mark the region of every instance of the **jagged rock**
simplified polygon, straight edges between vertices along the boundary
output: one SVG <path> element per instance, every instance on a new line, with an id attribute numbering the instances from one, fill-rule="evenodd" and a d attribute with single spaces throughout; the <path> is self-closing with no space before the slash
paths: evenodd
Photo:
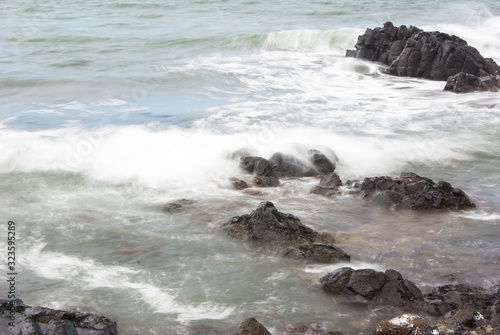
<path id="1" fill-rule="evenodd" d="M 447 91 L 451 91 L 455 93 L 467 93 L 477 91 L 485 91 L 498 92 L 500 86 L 498 80 L 495 76 L 491 76 L 479 77 L 475 75 L 462 72 L 448 78 L 444 90 Z"/>
<path id="2" fill-rule="evenodd" d="M 341 260 L 346 260 L 350 257 L 338 247 L 331 245 L 334 241 L 334 237 L 326 233 L 319 233 L 306 226 L 301 223 L 300 219 L 290 214 L 285 214 L 278 211 L 272 202 L 264 201 L 259 204 L 258 208 L 249 214 L 234 217 L 222 225 L 222 229 L 230 236 L 246 240 L 257 242 L 271 248 L 286 257 L 292 257 L 302 259 L 309 259 L 321 262 L 337 262 Z"/>
<path id="3" fill-rule="evenodd" d="M 414 173 L 401 172 L 399 179 L 385 176 L 381 177 L 365 178 L 361 183 L 354 181 L 349 181 L 348 185 L 351 189 L 356 189 L 366 198 L 380 205 L 390 208 L 405 208 L 417 210 L 442 209 L 453 209 L 458 210 L 476 207 L 475 205 L 465 193 L 460 189 L 452 187 L 448 182 L 441 181 L 434 183 L 431 179 L 420 176 Z"/>
<path id="4" fill-rule="evenodd" d="M 439 32 L 425 32 L 418 28 L 402 26 L 398 28 L 393 26 L 392 22 L 386 22 L 382 28 L 367 29 L 364 35 L 359 36 L 355 46 L 356 50 L 347 50 L 346 56 L 354 57 L 382 63 L 389 66 L 384 72 L 394 75 L 414 77 L 434 80 L 449 81 L 445 89 L 457 92 L 469 92 L 473 90 L 498 90 L 497 76 L 500 75 L 500 67 L 490 58 L 485 58 L 474 48 L 458 37 Z"/>
<path id="5" fill-rule="evenodd" d="M 7 311 L 10 311 L 15 305 L 15 318 L 17 323 L 15 328 L 18 334 L 27 335 L 53 334 L 64 335 L 76 335 L 80 333 L 90 335 L 118 335 L 116 322 L 104 316 L 96 314 L 60 310 L 56 310 L 44 307 L 32 307 L 24 304 L 21 299 L 12 300 L 0 299 L 0 318 L 4 318 L 9 320 Z M 0 328 L 0 333 L 11 333 L 10 331 Z M 1 320 L 0 325 L 5 324 Z"/>
<path id="6" fill-rule="evenodd" d="M 430 335 L 431 328 L 428 322 L 423 318 L 414 314 L 406 313 L 398 316 L 392 319 L 388 320 L 384 320 L 378 323 L 376 327 L 370 334 L 371 335 Z"/>
<path id="7" fill-rule="evenodd" d="M 271 333 L 261 324 L 253 317 L 245 320 L 240 326 L 237 332 L 236 331 L 236 335 L 271 335 Z"/>

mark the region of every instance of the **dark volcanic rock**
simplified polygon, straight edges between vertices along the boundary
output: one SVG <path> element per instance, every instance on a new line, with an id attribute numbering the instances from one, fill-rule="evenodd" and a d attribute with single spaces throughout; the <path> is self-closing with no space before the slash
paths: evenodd
<path id="1" fill-rule="evenodd" d="M 308 151 L 309 156 L 310 154 L 309 160 L 314 166 L 317 171 L 321 174 L 324 175 L 332 173 L 335 171 L 336 166 L 335 162 L 332 162 L 326 155 L 319 151 L 314 149 L 312 149 Z"/>
<path id="2" fill-rule="evenodd" d="M 96 314 L 59 310 L 55 310 L 43 307 L 33 307 L 25 305 L 20 299 L 12 300 L 0 299 L 0 318 L 9 320 L 10 310 L 15 309 L 15 328 L 17 334 L 23 334 L 38 335 L 45 334 L 76 335 L 80 333 L 90 335 L 117 335 L 117 323 L 104 316 Z M 7 326 L 7 323 L 1 320 L 0 325 L 0 333 L 12 333 L 1 326 Z"/>
<path id="3" fill-rule="evenodd" d="M 500 288 L 493 292 L 478 288 L 473 288 L 463 285 L 447 285 L 435 288 L 431 293 L 423 294 L 414 283 L 403 278 L 400 273 L 394 270 L 388 270 L 384 273 L 369 269 L 357 270 L 350 268 L 340 268 L 324 276 L 320 280 L 324 290 L 346 301 L 369 301 L 382 305 L 397 307 L 405 311 L 409 311 L 434 317 L 440 317 L 441 323 L 438 327 L 451 328 L 455 334 L 473 334 L 468 331 L 477 331 L 482 334 L 488 327 L 497 331 L 491 334 L 500 334 L 500 321 L 498 317 L 500 302 Z M 413 332 L 418 323 L 401 321 L 395 322 L 389 320 L 380 323 L 371 334 L 431 334 L 427 323 L 422 323 L 425 327 L 419 326 L 422 332 Z M 408 324 L 409 328 L 396 330 L 398 324 Z"/>
<path id="4" fill-rule="evenodd" d="M 414 306 L 423 300 L 423 295 L 413 282 L 403 279 L 399 273 L 393 270 L 389 270 L 384 273 L 369 269 L 355 270 L 351 268 L 345 267 L 334 271 L 321 278 L 320 281 L 323 286 L 324 290 L 340 297 L 347 298 L 362 298 L 368 301 L 376 301 L 384 305 L 399 306 Z"/>
<path id="5" fill-rule="evenodd" d="M 449 77 L 445 86 L 444 91 L 451 91 L 455 93 L 467 93 L 477 91 L 487 91 L 498 92 L 499 88 L 499 81 L 495 76 L 491 76 L 479 77 L 475 75 L 462 72 L 457 74 Z"/>
<path id="6" fill-rule="evenodd" d="M 264 201 L 259 204 L 256 210 L 248 214 L 234 217 L 230 220 L 222 225 L 222 229 L 230 236 L 246 240 L 254 241 L 276 250 L 285 257 L 290 257 L 302 259 L 309 259 L 321 262 L 337 262 L 343 260 L 348 260 L 349 256 L 339 248 L 330 244 L 334 242 L 334 237 L 326 233 L 319 233 L 302 224 L 300 220 L 293 215 L 279 212 L 272 202 Z"/>
<path id="7" fill-rule="evenodd" d="M 271 333 L 261 324 L 254 318 L 252 317 L 253 318 L 246 319 L 240 326 L 237 332 L 236 331 L 236 335 L 271 335 Z"/>
<path id="8" fill-rule="evenodd" d="M 279 178 L 286 178 L 314 177 L 314 176 L 330 174 L 335 170 L 335 163 L 330 160 L 326 155 L 317 150 L 309 150 L 308 153 L 310 155 L 309 160 L 302 160 L 292 155 L 283 154 L 278 152 L 273 154 L 269 160 L 261 157 L 251 156 L 240 157 L 240 167 L 246 172 L 255 174 L 254 182 L 256 186 L 265 187 L 274 187 L 279 186 Z"/>
<path id="9" fill-rule="evenodd" d="M 348 50 L 346 56 L 354 57 L 372 61 L 376 61 L 389 66 L 385 71 L 390 74 L 400 76 L 405 76 L 444 81 L 449 80 L 446 89 L 461 93 L 473 90 L 487 90 L 498 91 L 497 77 L 500 73 L 500 67 L 491 59 L 486 59 L 474 48 L 458 37 L 439 32 L 425 32 L 418 28 L 409 26 L 394 27 L 392 23 L 386 22 L 383 28 L 367 29 L 364 35 L 359 36 L 355 46 L 356 50 Z"/>
<path id="10" fill-rule="evenodd" d="M 350 182 L 351 189 L 357 189 L 366 198 L 386 207 L 393 208 L 405 208 L 417 210 L 442 209 L 455 209 L 457 210 L 475 207 L 475 205 L 461 189 L 453 188 L 449 183 L 442 181 L 434 183 L 431 179 L 419 176 L 414 173 L 408 173 L 402 172 L 399 178 L 383 177 L 365 178 L 362 183 Z"/>

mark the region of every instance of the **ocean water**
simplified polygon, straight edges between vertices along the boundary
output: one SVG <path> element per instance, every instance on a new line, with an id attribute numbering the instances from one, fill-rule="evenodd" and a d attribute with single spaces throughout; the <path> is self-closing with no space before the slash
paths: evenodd
<path id="1" fill-rule="evenodd" d="M 460 283 L 489 288 L 500 284 L 500 94 L 487 92 L 458 95 L 441 91 L 445 83 L 384 75 L 381 65 L 343 57 L 366 28 L 380 26 L 387 21 L 455 34 L 500 63 L 500 3 L 496 1 L 274 1 L 212 0 L 86 1 L 68 0 L 37 2 L 21 0 L 2 4 L 0 44 L 0 212 L 4 227 L 0 248 L 6 256 L 6 230 L 9 219 L 17 224 L 17 296 L 27 304 L 100 313 L 117 320 L 120 334 L 202 334 L 213 328 L 229 332 L 252 315 L 274 333 L 289 326 L 313 321 L 328 330 L 339 330 L 346 334 L 364 333 L 391 312 L 377 307 L 342 304 L 322 291 L 318 278 L 339 267 L 396 269 L 425 290 L 441 284 Z M 317 182 L 313 177 L 282 181 L 281 187 L 243 192 L 232 189 L 229 178 L 252 179 L 241 171 L 233 154 L 240 149 L 267 158 L 276 151 L 302 156 L 311 147 L 338 158 L 337 171 L 343 181 L 410 171 L 436 180 L 445 180 L 467 192 L 478 207 L 470 211 L 426 213 L 380 209 L 352 196 L 325 198 L 308 193 Z M 350 264 L 321 265 L 282 259 L 225 236 L 217 228 L 233 216 L 251 212 L 263 200 L 273 201 L 280 211 L 294 214 L 312 228 L 337 235 L 338 245 L 353 256 Z M 188 212 L 168 214 L 162 211 L 163 204 L 183 197 L 196 202 Z M 8 272 L 6 261 L 0 262 L 2 277 Z M 7 296 L 7 287 L 2 280 L 0 296 Z"/>

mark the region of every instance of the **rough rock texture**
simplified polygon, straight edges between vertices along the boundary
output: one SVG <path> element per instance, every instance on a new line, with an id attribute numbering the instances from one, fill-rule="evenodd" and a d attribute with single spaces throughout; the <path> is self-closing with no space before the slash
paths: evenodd
<path id="1" fill-rule="evenodd" d="M 334 237 L 326 233 L 319 233 L 306 226 L 301 223 L 300 219 L 290 214 L 285 214 L 278 211 L 272 202 L 262 201 L 256 209 L 249 214 L 234 217 L 222 225 L 222 229 L 230 236 L 246 240 L 258 242 L 277 251 L 284 256 L 302 259 L 308 259 L 315 260 L 319 262 L 329 262 L 331 263 L 349 259 L 349 256 L 339 248 L 330 244 L 334 242 Z"/>
<path id="2" fill-rule="evenodd" d="M 365 178 L 362 183 L 350 181 L 347 183 L 350 188 L 358 190 L 364 197 L 383 206 L 394 208 L 405 208 L 417 210 L 442 209 L 453 209 L 457 210 L 475 207 L 475 205 L 461 189 L 452 187 L 448 182 L 442 181 L 435 183 L 429 178 L 422 177 L 414 173 L 401 172 L 399 179 L 385 176 L 381 177 Z"/>
<path id="3" fill-rule="evenodd" d="M 481 334 L 485 333 L 500 334 L 500 320 L 499 316 L 500 296 L 500 288 L 493 292 L 478 288 L 473 288 L 462 285 L 447 285 L 436 288 L 429 293 L 423 294 L 414 283 L 403 278 L 400 273 L 394 270 L 388 270 L 383 273 L 370 269 L 355 270 L 350 268 L 340 268 L 319 279 L 325 290 L 343 300 L 371 302 L 381 305 L 397 307 L 405 311 L 437 317 L 441 320 L 434 329 L 438 333 L 446 333 L 450 331 L 454 334 L 474 334 L 469 331 L 476 331 Z M 404 330 L 395 330 L 393 322 L 385 320 L 371 334 L 429 334 L 429 329 L 419 328 L 422 332 L 413 332 L 416 328 Z"/>
<path id="4" fill-rule="evenodd" d="M 467 93 L 477 91 L 487 91 L 498 92 L 500 86 L 497 77 L 493 76 L 489 76 L 479 77 L 475 75 L 462 72 L 448 78 L 444 90 L 447 91 L 451 91 L 455 93 Z"/>
<path id="5" fill-rule="evenodd" d="M 425 32 L 418 28 L 410 26 L 409 28 L 405 26 L 396 27 L 390 22 L 386 22 L 382 28 L 367 29 L 365 33 L 359 37 L 354 50 L 348 50 L 346 56 L 354 57 L 379 62 L 388 66 L 386 72 L 393 75 L 414 77 L 434 80 L 449 81 L 449 86 L 447 83 L 446 89 L 459 93 L 469 92 L 473 90 L 485 90 L 498 91 L 497 77 L 500 73 L 500 67 L 491 59 L 485 58 L 474 48 L 458 37 L 439 32 Z M 463 73 L 450 81 L 448 78 L 459 74 Z"/>
<path id="6" fill-rule="evenodd" d="M 246 319 L 240 326 L 237 332 L 236 331 L 236 335 L 271 335 L 271 334 L 263 325 L 258 322 L 255 318 L 251 317 L 251 318 Z"/>
<path id="7" fill-rule="evenodd" d="M 414 306 L 423 300 L 423 294 L 414 283 L 405 279 L 396 270 L 388 270 L 384 273 L 369 269 L 355 270 L 351 268 L 345 267 L 336 270 L 319 279 L 322 285 L 324 290 L 340 297 L 349 299 L 354 298 L 361 298 L 366 301 L 375 301 L 384 305 L 399 306 Z"/>
<path id="8" fill-rule="evenodd" d="M 254 185 L 261 187 L 276 187 L 280 185 L 279 178 L 289 178 L 312 177 L 320 175 L 327 175 L 334 172 L 336 165 L 326 155 L 315 149 L 308 150 L 309 160 L 302 160 L 292 155 L 283 154 L 278 152 L 273 154 L 269 160 L 262 157 L 254 156 L 244 156 L 240 157 L 240 167 L 248 173 L 255 174 Z"/>
<path id="9" fill-rule="evenodd" d="M 16 311 L 13 317 L 15 320 L 15 331 L 12 333 L 23 335 L 40 335 L 44 334 L 69 335 L 85 334 L 90 335 L 117 335 L 117 323 L 104 316 L 96 314 L 59 310 L 42 307 L 32 307 L 24 304 L 21 299 L 12 300 L 0 299 L 0 334 L 11 334 L 8 324 L 11 320 L 12 311 Z"/>
<path id="10" fill-rule="evenodd" d="M 430 330 L 431 328 L 428 322 L 423 318 L 414 314 L 406 313 L 398 316 L 392 319 L 388 320 L 384 320 L 377 324 L 376 328 L 369 334 L 373 335 L 419 335 L 430 334 Z"/>
<path id="11" fill-rule="evenodd" d="M 332 172 L 326 175 L 322 175 L 320 179 L 320 184 L 312 189 L 310 193 L 317 194 L 324 196 L 329 197 L 339 194 L 338 193 L 339 186 L 342 186 L 342 182 L 339 176 L 336 173 Z"/>

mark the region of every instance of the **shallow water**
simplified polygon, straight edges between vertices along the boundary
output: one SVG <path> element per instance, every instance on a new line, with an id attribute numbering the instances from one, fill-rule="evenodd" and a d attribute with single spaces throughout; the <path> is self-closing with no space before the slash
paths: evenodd
<path id="1" fill-rule="evenodd" d="M 488 288 L 499 284 L 500 236 L 499 142 L 500 98 L 494 92 L 457 95 L 442 91 L 444 83 L 384 75 L 379 65 L 343 57 L 367 27 L 379 26 L 386 21 L 456 34 L 474 46 L 485 56 L 500 61 L 500 8 L 498 2 L 409 2 L 395 7 L 390 1 L 355 2 L 212 1 L 86 2 L 71 0 L 32 5 L 24 0 L 5 5 L 0 17 L 6 33 L 2 35 L 0 93 L 0 214 L 4 221 L 16 221 L 18 237 L 19 295 L 27 304 L 102 313 L 118 321 L 120 334 L 193 334 L 209 327 L 230 330 L 252 315 L 273 332 L 305 322 L 316 322 L 327 329 L 352 334 L 368 329 L 394 312 L 371 306 L 342 304 L 323 292 L 318 278 L 340 266 L 379 269 L 394 268 L 424 289 L 448 283 L 464 283 Z M 267 158 L 278 151 L 304 157 L 311 147 L 339 159 L 336 171 L 344 181 L 409 171 L 462 188 L 478 206 L 471 211 L 427 213 L 381 209 L 351 195 L 329 199 L 308 193 L 319 182 L 313 178 L 283 180 L 280 188 L 244 192 L 231 189 L 229 177 L 252 179 L 240 170 L 233 153 L 242 149 Z M 334 233 L 340 247 L 352 255 L 351 264 L 320 265 L 281 259 L 221 234 L 218 227 L 233 216 L 249 213 L 263 200 L 273 201 L 281 212 L 294 214 L 313 229 Z M 169 214 L 161 210 L 166 202 L 182 198 L 197 201 L 188 212 Z M 1 239 L 0 248 L 5 251 L 5 239 Z"/>

